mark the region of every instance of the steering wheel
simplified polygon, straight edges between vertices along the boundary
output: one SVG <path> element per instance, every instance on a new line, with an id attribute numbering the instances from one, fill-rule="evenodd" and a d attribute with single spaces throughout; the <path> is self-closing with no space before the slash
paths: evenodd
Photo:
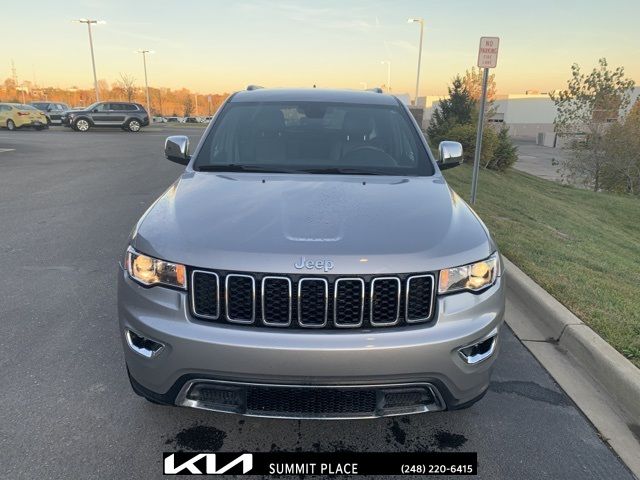
<path id="1" fill-rule="evenodd" d="M 357 165 L 361 164 L 371 166 L 397 166 L 395 159 L 388 154 L 381 148 L 370 145 L 361 145 L 354 148 L 343 155 L 342 160 L 345 164 Z"/>

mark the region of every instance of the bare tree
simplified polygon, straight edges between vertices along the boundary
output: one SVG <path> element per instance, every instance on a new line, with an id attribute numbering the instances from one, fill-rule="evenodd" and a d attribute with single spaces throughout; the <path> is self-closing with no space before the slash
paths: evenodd
<path id="1" fill-rule="evenodd" d="M 118 90 L 126 97 L 129 102 L 133 101 L 137 88 L 135 85 L 135 77 L 124 73 L 120 73 L 120 80 L 116 80 L 114 88 Z"/>
<path id="2" fill-rule="evenodd" d="M 188 118 L 191 114 L 193 109 L 193 105 L 192 100 L 190 95 L 187 95 L 184 100 L 183 104 L 184 112 L 184 116 Z"/>

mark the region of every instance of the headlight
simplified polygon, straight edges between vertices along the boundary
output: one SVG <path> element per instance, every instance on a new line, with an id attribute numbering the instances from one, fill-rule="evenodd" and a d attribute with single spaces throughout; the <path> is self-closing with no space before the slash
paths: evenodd
<path id="1" fill-rule="evenodd" d="M 144 255 L 129 246 L 126 256 L 126 264 L 127 270 L 131 278 L 140 283 L 147 286 L 159 285 L 159 284 L 186 289 L 186 269 L 184 265 L 168 262 Z"/>
<path id="2" fill-rule="evenodd" d="M 439 274 L 439 285 L 438 292 L 442 294 L 465 290 L 476 291 L 480 290 L 494 284 L 497 277 L 500 273 L 499 257 L 498 253 L 494 253 L 492 256 L 482 261 L 462 266 L 441 270 Z"/>

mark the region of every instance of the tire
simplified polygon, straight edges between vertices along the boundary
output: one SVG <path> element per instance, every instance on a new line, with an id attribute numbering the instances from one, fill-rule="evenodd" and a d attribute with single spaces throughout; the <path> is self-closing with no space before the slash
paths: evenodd
<path id="1" fill-rule="evenodd" d="M 136 119 L 132 119 L 127 122 L 126 127 L 130 132 L 136 133 L 140 131 L 141 127 L 141 122 Z"/>
<path id="2" fill-rule="evenodd" d="M 38 126 L 36 127 L 35 128 L 36 131 L 41 131 L 49 127 L 43 126 Z"/>
<path id="3" fill-rule="evenodd" d="M 75 121 L 73 125 L 75 130 L 77 131 L 84 132 L 88 131 L 91 127 L 90 123 L 87 119 L 83 118 L 80 118 Z"/>
<path id="4" fill-rule="evenodd" d="M 12 119 L 8 119 L 10 120 L 7 120 L 7 124 L 6 125 L 8 130 L 10 131 L 14 131 L 16 130 L 16 126 L 14 121 Z"/>

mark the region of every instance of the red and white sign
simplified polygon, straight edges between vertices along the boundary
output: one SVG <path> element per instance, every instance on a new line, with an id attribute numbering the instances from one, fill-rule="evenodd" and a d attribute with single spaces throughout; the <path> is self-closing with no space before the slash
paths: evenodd
<path id="1" fill-rule="evenodd" d="M 499 37 L 481 37 L 480 41 L 477 66 L 481 68 L 495 68 L 497 64 L 498 51 L 499 45 Z"/>

